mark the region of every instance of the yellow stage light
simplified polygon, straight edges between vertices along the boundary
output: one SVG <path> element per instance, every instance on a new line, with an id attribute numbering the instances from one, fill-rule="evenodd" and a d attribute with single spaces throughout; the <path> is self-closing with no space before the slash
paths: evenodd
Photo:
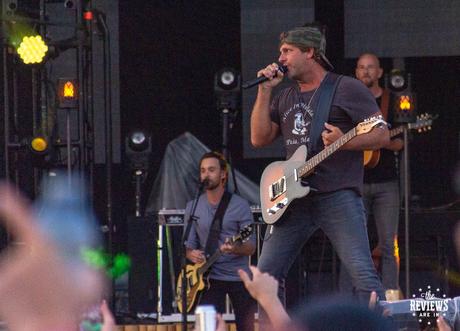
<path id="1" fill-rule="evenodd" d="M 78 108 L 78 83 L 76 79 L 68 78 L 58 78 L 58 92 L 59 108 L 71 108 L 75 109 Z"/>
<path id="2" fill-rule="evenodd" d="M 47 151 L 48 147 L 48 143 L 46 139 L 44 137 L 40 136 L 35 136 L 37 137 L 33 137 L 30 144 L 30 148 L 31 148 L 33 152 L 38 153 L 44 153 Z"/>
<path id="3" fill-rule="evenodd" d="M 45 43 L 40 35 L 34 36 L 25 36 L 22 40 L 21 44 L 17 50 L 18 54 L 25 64 L 31 64 L 38 63 L 42 62 L 48 50 L 48 47 Z"/>
<path id="4" fill-rule="evenodd" d="M 401 95 L 399 101 L 399 107 L 401 111 L 405 110 L 410 111 L 411 109 L 411 100 L 410 96 L 406 95 Z"/>
<path id="5" fill-rule="evenodd" d="M 66 98 L 74 98 L 75 96 L 75 87 L 73 83 L 74 82 L 68 81 L 64 84 L 63 96 Z"/>

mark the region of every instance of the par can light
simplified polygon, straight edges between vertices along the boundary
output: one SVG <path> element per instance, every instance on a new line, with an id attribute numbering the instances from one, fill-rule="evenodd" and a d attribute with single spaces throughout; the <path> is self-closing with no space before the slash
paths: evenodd
<path id="1" fill-rule="evenodd" d="M 33 152 L 39 154 L 43 154 L 47 152 L 48 148 L 48 142 L 46 138 L 42 136 L 36 136 L 31 139 L 30 144 L 29 146 L 32 151 Z"/>
<path id="2" fill-rule="evenodd" d="M 26 64 L 33 64 L 42 62 L 48 50 L 48 47 L 40 35 L 34 36 L 25 36 L 22 40 L 18 49 L 17 48 L 17 52 L 22 60 Z"/>

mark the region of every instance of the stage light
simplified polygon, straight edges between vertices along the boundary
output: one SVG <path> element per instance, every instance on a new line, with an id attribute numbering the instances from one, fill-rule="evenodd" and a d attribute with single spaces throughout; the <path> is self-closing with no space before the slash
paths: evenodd
<path id="1" fill-rule="evenodd" d="M 91 11 L 85 11 L 83 15 L 83 18 L 88 21 L 92 21 L 94 17 L 93 12 Z"/>
<path id="2" fill-rule="evenodd" d="M 9 16 L 14 15 L 18 7 L 18 5 L 17 0 L 4 0 L 2 1 L 3 7 L 3 15 L 5 16 Z"/>
<path id="3" fill-rule="evenodd" d="M 218 83 L 221 88 L 226 89 L 230 89 L 234 87 L 235 86 L 236 78 L 236 73 L 232 70 L 228 69 L 224 69 L 224 71 L 220 73 L 219 77 L 219 81 Z"/>
<path id="4" fill-rule="evenodd" d="M 216 86 L 221 89 L 226 90 L 233 90 L 237 87 L 239 78 L 239 75 L 234 69 L 230 68 L 224 68 L 217 72 L 216 75 Z"/>
<path id="5" fill-rule="evenodd" d="M 45 43 L 40 35 L 33 36 L 24 36 L 17 51 L 18 54 L 25 64 L 41 63 L 46 54 L 48 50 L 48 46 Z"/>
<path id="6" fill-rule="evenodd" d="M 389 88 L 393 91 L 402 91 L 408 88 L 408 79 L 407 74 L 403 71 L 398 69 L 394 69 L 390 72 L 389 81 Z"/>
<path id="7" fill-rule="evenodd" d="M 68 0 L 64 1 L 64 7 L 68 9 L 70 9 L 74 8 L 75 5 L 73 0 Z"/>
<path id="8" fill-rule="evenodd" d="M 394 113 L 394 123 L 412 123 L 416 121 L 416 117 L 415 106 L 416 105 L 415 94 L 408 90 L 401 92 L 395 92 L 393 96 L 394 101 L 393 105 Z"/>
<path id="9" fill-rule="evenodd" d="M 413 105 L 411 96 L 407 95 L 403 95 L 399 96 L 399 111 L 409 111 L 411 110 Z"/>
<path id="10" fill-rule="evenodd" d="M 216 96 L 218 109 L 225 109 L 234 110 L 238 109 L 239 105 L 240 93 L 241 88 L 240 83 L 241 81 L 239 73 L 235 70 L 231 68 L 223 68 L 216 73 L 215 77 L 215 81 L 214 88 Z"/>
<path id="11" fill-rule="evenodd" d="M 388 84 L 388 87 L 391 92 L 393 115 L 394 113 L 393 121 L 396 123 L 412 123 L 416 121 L 416 100 L 415 93 L 412 92 L 411 87 L 411 76 L 402 70 L 398 69 L 392 69 L 387 80 Z"/>
<path id="12" fill-rule="evenodd" d="M 30 139 L 29 147 L 33 153 L 40 154 L 46 154 L 48 151 L 48 143 L 47 139 L 43 136 L 42 135 L 38 135 L 33 137 Z"/>
<path id="13" fill-rule="evenodd" d="M 148 134 L 143 131 L 139 130 L 132 131 L 126 138 L 125 141 L 126 154 L 130 163 L 131 168 L 135 170 L 147 171 L 150 165 L 151 147 L 151 138 Z"/>
<path id="14" fill-rule="evenodd" d="M 59 108 L 78 108 L 78 84 L 76 79 L 68 78 L 58 78 L 58 90 Z"/>
<path id="15" fill-rule="evenodd" d="M 145 150 L 148 146 L 147 138 L 144 132 L 140 131 L 138 131 L 132 133 L 129 138 L 129 144 L 130 148 L 134 151 L 140 152 Z"/>
<path id="16" fill-rule="evenodd" d="M 75 87 L 73 83 L 69 81 L 64 84 L 63 92 L 63 96 L 66 98 L 74 98 L 75 96 Z"/>

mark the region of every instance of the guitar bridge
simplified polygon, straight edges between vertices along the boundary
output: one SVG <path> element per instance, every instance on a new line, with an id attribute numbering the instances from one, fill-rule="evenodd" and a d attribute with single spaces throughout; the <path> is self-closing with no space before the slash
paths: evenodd
<path id="1" fill-rule="evenodd" d="M 269 196 L 271 200 L 272 201 L 286 192 L 286 181 L 285 176 L 283 176 L 277 181 L 273 183 L 269 186 Z"/>
<path id="2" fill-rule="evenodd" d="M 278 211 L 286 206 L 288 202 L 288 200 L 289 199 L 285 198 L 284 199 L 280 201 L 275 205 L 268 209 L 267 208 L 267 213 L 271 215 L 273 215 L 277 213 L 277 211 Z"/>

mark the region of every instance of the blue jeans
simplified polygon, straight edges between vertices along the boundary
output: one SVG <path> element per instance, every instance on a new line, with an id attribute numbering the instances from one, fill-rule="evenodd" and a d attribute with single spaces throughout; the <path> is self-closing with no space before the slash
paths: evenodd
<path id="1" fill-rule="evenodd" d="M 293 202 L 280 220 L 267 229 L 261 255 L 259 259 L 258 267 L 264 272 L 268 272 L 278 279 L 280 285 L 279 290 L 280 299 L 285 303 L 285 279 L 290 268 L 303 246 L 318 227 L 324 231 L 351 275 L 359 299 L 367 303 L 371 291 L 376 291 L 381 299 L 385 298 L 384 291 L 373 264 L 371 257 L 367 232 L 365 213 L 362 199 L 354 190 L 341 190 L 335 192 L 319 194 L 313 194 Z"/>
<path id="2" fill-rule="evenodd" d="M 399 264 L 395 255 L 395 237 L 397 237 L 400 205 L 399 190 L 399 185 L 397 181 L 390 181 L 388 182 L 374 183 L 364 184 L 363 193 L 363 201 L 368 215 L 373 215 L 376 225 L 378 240 L 377 248 L 381 253 L 381 264 L 382 282 L 385 289 L 399 289 Z M 350 277 L 346 271 L 340 271 L 340 290 L 344 293 L 352 291 L 352 286 L 350 281 Z"/>

